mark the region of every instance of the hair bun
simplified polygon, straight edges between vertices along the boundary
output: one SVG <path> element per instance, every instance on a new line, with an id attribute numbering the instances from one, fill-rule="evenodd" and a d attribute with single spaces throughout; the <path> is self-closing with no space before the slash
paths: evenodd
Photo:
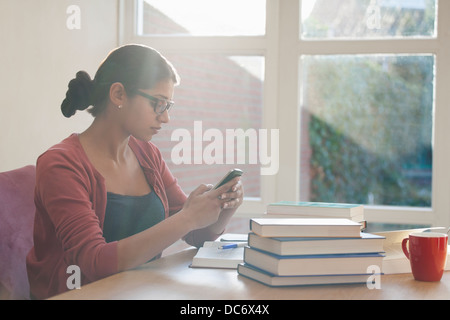
<path id="1" fill-rule="evenodd" d="M 68 85 L 68 90 L 66 93 L 66 97 L 61 105 L 61 111 L 65 117 L 70 117 L 75 114 L 77 110 L 84 110 L 89 107 L 92 103 L 93 82 L 91 78 L 87 72 L 83 71 L 78 71 L 75 78 L 70 81 Z"/>

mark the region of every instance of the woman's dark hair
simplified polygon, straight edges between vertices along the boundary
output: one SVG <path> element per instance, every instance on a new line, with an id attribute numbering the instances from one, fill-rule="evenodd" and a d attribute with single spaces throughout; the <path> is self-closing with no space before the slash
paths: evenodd
<path id="1" fill-rule="evenodd" d="M 61 105 L 61 111 L 65 117 L 71 117 L 78 110 L 84 110 L 92 106 L 88 111 L 95 117 L 103 111 L 106 107 L 110 88 L 113 83 L 120 82 L 125 88 L 127 95 L 133 97 L 138 89 L 151 89 L 160 82 L 166 80 L 172 80 L 176 86 L 179 82 L 179 77 L 174 67 L 157 51 L 147 46 L 132 44 L 134 45 L 124 45 L 110 52 L 106 58 L 99 67 L 93 80 L 86 71 L 79 71 L 74 79 L 69 82 L 66 97 Z"/>

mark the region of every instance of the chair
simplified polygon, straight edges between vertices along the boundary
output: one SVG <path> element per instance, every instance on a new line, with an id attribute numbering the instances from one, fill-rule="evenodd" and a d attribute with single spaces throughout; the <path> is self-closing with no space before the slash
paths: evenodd
<path id="1" fill-rule="evenodd" d="M 30 165 L 14 170 L 0 173 L 0 299 L 30 299 L 28 278 L 26 270 L 26 256 L 33 244 L 33 228 L 35 212 L 34 197 L 34 193 L 36 170 L 34 165 Z"/>

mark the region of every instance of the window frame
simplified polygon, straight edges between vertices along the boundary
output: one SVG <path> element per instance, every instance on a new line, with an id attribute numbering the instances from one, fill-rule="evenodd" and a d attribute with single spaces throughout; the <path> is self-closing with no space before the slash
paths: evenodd
<path id="1" fill-rule="evenodd" d="M 300 39 L 300 0 L 267 0 L 266 17 L 266 34 L 262 36 L 245 36 L 239 37 L 219 36 L 215 37 L 195 36 L 139 36 L 136 29 L 138 0 L 132 1 L 119 0 L 119 44 L 132 43 L 140 43 L 152 46 L 164 53 L 172 52 L 199 53 L 221 53 L 233 55 L 261 55 L 265 57 L 265 75 L 263 105 L 263 128 L 276 129 L 280 128 L 279 155 L 279 171 L 275 176 L 261 176 L 261 198 L 246 198 L 238 213 L 242 217 L 251 217 L 264 214 L 268 203 L 281 200 L 299 200 L 300 190 L 300 107 L 301 73 L 300 56 L 305 55 L 370 54 L 433 54 L 435 58 L 435 78 L 433 132 L 432 208 L 381 206 L 365 206 L 365 217 L 368 222 L 403 224 L 422 224 L 436 226 L 450 226 L 450 172 L 447 168 L 450 163 L 450 151 L 446 137 L 450 136 L 450 91 L 448 87 L 450 80 L 450 1 L 437 0 L 436 36 L 428 38 L 420 37 L 414 38 L 360 39 L 351 40 L 345 39 L 322 40 L 318 39 Z"/>
<path id="2" fill-rule="evenodd" d="M 265 56 L 265 79 L 263 87 L 263 107 L 262 128 L 273 129 L 278 129 L 277 114 L 276 109 L 269 107 L 277 104 L 277 91 L 268 89 L 277 87 L 278 43 L 277 39 L 278 33 L 278 1 L 267 0 L 266 17 L 266 34 L 262 36 L 186 36 L 170 35 L 164 36 L 138 35 L 137 24 L 138 0 L 131 1 L 119 0 L 119 45 L 127 43 L 138 43 L 154 47 L 164 54 L 175 53 L 217 53 L 242 56 L 249 55 Z M 260 198 L 246 198 L 241 206 L 237 215 L 244 216 L 253 216 L 259 212 L 265 212 L 266 204 L 276 201 L 275 195 L 276 185 L 276 176 L 261 176 Z"/>

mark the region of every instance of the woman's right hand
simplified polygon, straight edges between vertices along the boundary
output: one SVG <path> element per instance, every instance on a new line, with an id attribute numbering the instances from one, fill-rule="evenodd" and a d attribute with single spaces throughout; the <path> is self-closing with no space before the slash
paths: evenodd
<path id="1" fill-rule="evenodd" d="M 217 221 L 221 212 L 223 204 L 226 200 L 220 199 L 220 195 L 230 189 L 232 185 L 236 183 L 233 179 L 230 182 L 214 190 L 212 185 L 207 185 L 203 184 L 198 187 L 190 194 L 185 203 L 182 210 L 193 230 L 204 228 L 209 226 Z"/>

